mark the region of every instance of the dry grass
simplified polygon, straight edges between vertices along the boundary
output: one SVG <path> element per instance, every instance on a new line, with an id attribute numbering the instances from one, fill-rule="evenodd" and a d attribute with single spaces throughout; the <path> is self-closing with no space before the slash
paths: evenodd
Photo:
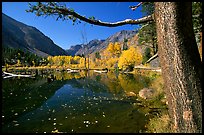
<path id="1" fill-rule="evenodd" d="M 170 129 L 170 120 L 169 115 L 165 114 L 161 115 L 158 119 L 158 117 L 150 119 L 150 120 L 147 126 L 146 126 L 148 130 L 147 131 L 147 132 L 154 133 L 168 133 L 172 132 Z"/>
<path id="2" fill-rule="evenodd" d="M 157 96 L 163 93 L 164 86 L 163 88 L 164 83 L 163 79 L 161 75 L 157 75 L 153 80 L 150 86 L 150 88 L 154 89 L 156 91 L 154 96 Z"/>

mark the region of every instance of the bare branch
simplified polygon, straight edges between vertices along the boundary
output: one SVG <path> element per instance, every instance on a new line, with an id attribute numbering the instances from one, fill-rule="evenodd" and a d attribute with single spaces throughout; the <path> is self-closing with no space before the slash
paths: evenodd
<path id="1" fill-rule="evenodd" d="M 26 11 L 31 12 L 35 12 L 37 16 L 48 15 L 56 15 L 60 18 L 64 20 L 66 19 L 66 20 L 70 19 L 74 22 L 78 19 L 82 21 L 87 22 L 87 23 L 102 26 L 111 27 L 115 27 L 129 24 L 134 25 L 144 23 L 151 21 L 153 21 L 153 15 L 146 16 L 139 19 L 134 20 L 132 19 L 127 19 L 125 20 L 112 23 L 110 22 L 103 22 L 99 20 L 95 20 L 95 18 L 94 17 L 90 18 L 83 16 L 72 10 L 65 7 L 66 6 L 46 5 L 41 3 L 40 5 L 36 5 L 30 8 L 32 9 Z"/>
<path id="2" fill-rule="evenodd" d="M 140 2 L 138 5 L 134 6 L 130 6 L 130 7 L 133 11 L 138 8 L 142 3 L 143 5 L 143 2 Z"/>

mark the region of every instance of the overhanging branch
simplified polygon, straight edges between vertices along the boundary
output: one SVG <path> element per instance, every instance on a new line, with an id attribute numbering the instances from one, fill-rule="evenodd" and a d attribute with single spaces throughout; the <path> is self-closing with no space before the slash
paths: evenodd
<path id="1" fill-rule="evenodd" d="M 93 20 L 82 16 L 75 12 L 69 12 L 69 10 L 68 10 L 64 13 L 67 13 L 74 16 L 75 17 L 85 22 L 96 25 L 111 27 L 115 27 L 129 24 L 135 25 L 136 24 L 146 23 L 147 22 L 152 21 L 152 15 L 147 16 L 139 19 L 134 20 L 130 19 L 127 19 L 125 20 L 112 23 L 108 22 L 103 22 L 99 20 Z"/>
<path id="2" fill-rule="evenodd" d="M 55 15 L 64 20 L 72 18 L 70 19 L 74 22 L 78 19 L 82 21 L 86 22 L 90 24 L 102 26 L 111 27 L 115 27 L 129 24 L 133 25 L 140 24 L 148 22 L 153 21 L 153 15 L 146 16 L 135 20 L 131 19 L 127 19 L 125 20 L 112 23 L 110 22 L 103 22 L 99 20 L 95 20 L 95 18 L 88 18 L 79 14 L 76 12 L 72 10 L 67 8 L 68 7 L 56 5 L 56 3 L 48 4 L 38 3 L 40 4 L 29 7 L 32 9 L 26 11 L 29 12 L 35 12 L 37 16 L 48 15 Z"/>

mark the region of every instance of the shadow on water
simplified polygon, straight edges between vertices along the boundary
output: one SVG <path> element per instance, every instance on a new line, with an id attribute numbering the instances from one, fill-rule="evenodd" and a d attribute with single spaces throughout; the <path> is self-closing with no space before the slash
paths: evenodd
<path id="1" fill-rule="evenodd" d="M 21 115 L 25 114 L 26 113 L 35 109 L 41 105 L 49 98 L 54 94 L 56 90 L 63 86 L 64 82 L 60 81 L 54 81 L 50 83 L 47 82 L 47 79 L 43 78 L 39 77 L 33 78 L 16 78 L 6 79 L 2 81 L 2 103 L 3 101 L 2 107 L 3 123 L 4 124 L 5 124 L 9 121 L 13 120 Z"/>
<path id="2" fill-rule="evenodd" d="M 147 123 L 148 119 L 143 112 L 139 111 L 138 107 L 135 107 L 134 103 L 139 101 L 135 100 L 137 96 L 133 99 L 128 98 L 125 93 L 130 91 L 138 94 L 139 90 L 150 85 L 150 78 L 139 75 L 130 75 L 120 74 L 116 75 L 110 72 L 106 74 L 100 74 L 91 72 L 87 74 L 82 72 L 78 73 L 56 72 L 52 72 L 53 80 L 48 82 L 47 78 L 38 76 L 34 79 L 28 78 L 24 78 L 16 79 L 18 78 L 7 79 L 2 81 L 3 106 L 2 111 L 2 118 L 3 132 L 10 132 L 17 133 L 21 132 L 32 133 L 41 132 L 39 133 L 48 132 L 65 132 L 69 133 L 74 132 L 89 132 L 110 132 L 136 133 L 144 131 L 146 122 Z"/>

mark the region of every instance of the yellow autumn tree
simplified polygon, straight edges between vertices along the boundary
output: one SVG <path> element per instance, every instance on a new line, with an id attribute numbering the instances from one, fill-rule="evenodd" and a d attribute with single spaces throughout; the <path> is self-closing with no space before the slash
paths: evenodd
<path id="1" fill-rule="evenodd" d="M 80 60 L 80 62 L 78 66 L 80 68 L 85 68 L 85 58 L 81 57 Z"/>
<path id="2" fill-rule="evenodd" d="M 118 58 L 111 58 L 106 61 L 107 67 L 108 68 L 114 68 L 118 61 Z"/>
<path id="3" fill-rule="evenodd" d="M 131 70 L 134 68 L 134 65 L 138 65 L 140 64 L 142 60 L 142 56 L 139 50 L 131 46 L 128 50 L 123 51 L 121 57 L 119 59 L 118 65 L 119 69 L 127 69 L 127 68 Z"/>
<path id="4" fill-rule="evenodd" d="M 63 56 L 65 57 L 64 59 L 65 63 L 64 61 L 64 66 L 69 67 L 70 67 L 72 56 Z"/>
<path id="5" fill-rule="evenodd" d="M 118 58 L 121 53 L 121 43 L 117 42 L 114 43 L 110 42 L 107 48 L 107 52 L 108 50 L 112 56 L 117 56 Z"/>
<path id="6" fill-rule="evenodd" d="M 115 42 L 114 47 L 114 55 L 119 56 L 121 53 L 121 43 L 117 42 Z"/>
<path id="7" fill-rule="evenodd" d="M 48 65 L 52 66 L 50 65 L 54 65 L 53 64 L 52 56 L 49 56 L 47 57 Z"/>
<path id="8" fill-rule="evenodd" d="M 110 42 L 107 48 L 107 49 L 110 53 L 114 53 L 114 43 Z"/>

